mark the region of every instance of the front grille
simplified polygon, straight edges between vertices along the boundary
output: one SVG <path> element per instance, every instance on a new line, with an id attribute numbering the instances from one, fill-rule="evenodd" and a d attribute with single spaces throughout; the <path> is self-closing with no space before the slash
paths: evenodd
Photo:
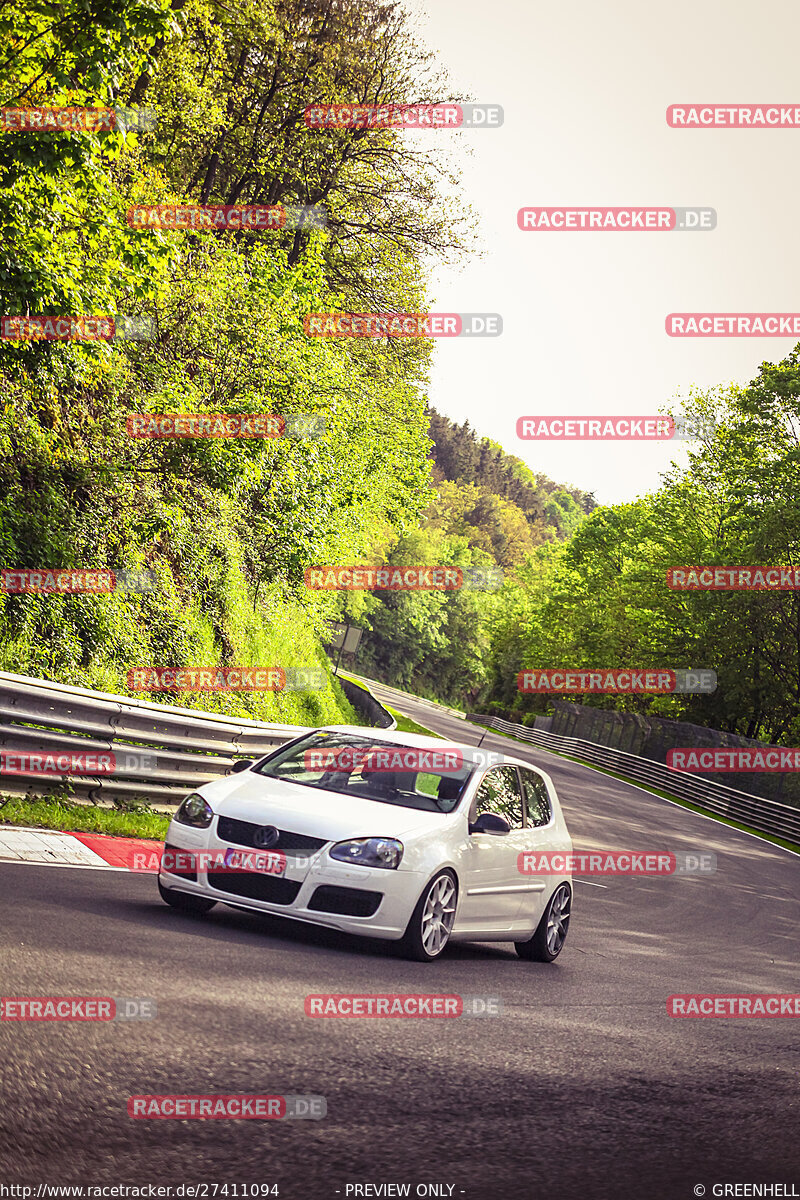
<path id="1" fill-rule="evenodd" d="M 197 872 L 191 868 L 190 864 L 194 861 L 195 852 L 166 843 L 165 844 L 162 862 L 165 870 L 186 880 L 197 882 Z"/>
<path id="2" fill-rule="evenodd" d="M 255 832 L 263 827 L 263 823 L 258 824 L 221 816 L 218 820 L 217 835 L 220 840 L 238 845 L 257 848 L 254 838 Z M 316 851 L 325 846 L 328 839 L 316 838 L 285 830 L 279 830 L 280 837 L 276 846 L 269 848 L 285 851 Z"/>
<path id="3" fill-rule="evenodd" d="M 294 902 L 302 883 L 293 880 L 261 874 L 256 872 L 209 872 L 208 881 L 211 887 L 230 894 L 276 904 L 288 905 Z"/>
<path id="4" fill-rule="evenodd" d="M 308 906 L 308 909 L 335 914 L 359 917 L 370 917 L 376 912 L 383 897 L 382 893 L 353 888 L 326 885 L 316 888 Z"/>

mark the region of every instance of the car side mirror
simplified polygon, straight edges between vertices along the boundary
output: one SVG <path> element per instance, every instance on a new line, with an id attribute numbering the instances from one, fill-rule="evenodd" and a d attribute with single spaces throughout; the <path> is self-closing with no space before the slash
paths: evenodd
<path id="1" fill-rule="evenodd" d="M 492 813 L 482 813 L 474 823 L 469 825 L 469 833 L 486 833 L 500 835 L 511 833 L 511 827 L 508 821 L 500 815 Z"/>
<path id="2" fill-rule="evenodd" d="M 254 760 L 236 760 L 231 767 L 232 773 L 239 773 L 252 767 Z"/>

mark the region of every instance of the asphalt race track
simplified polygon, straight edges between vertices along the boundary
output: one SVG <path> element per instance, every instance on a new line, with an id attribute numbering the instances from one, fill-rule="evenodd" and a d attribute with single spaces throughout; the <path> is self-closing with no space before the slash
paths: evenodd
<path id="1" fill-rule="evenodd" d="M 391 947 L 218 906 L 205 919 L 186 917 L 161 904 L 153 876 L 2 863 L 2 995 L 151 997 L 157 1002 L 156 1020 L 121 1023 L 2 1023 L 2 1109 L 0 1113 L 0 1182 L 17 1184 L 278 1183 L 283 1200 L 390 1194 L 346 1189 L 355 1184 L 436 1184 L 455 1198 L 691 1197 L 722 1183 L 798 1183 L 798 1036 L 793 1019 L 673 1019 L 665 1004 L 671 993 L 795 993 L 798 988 L 798 857 L 584 767 L 491 735 L 482 743 L 540 764 L 554 776 L 576 848 L 714 851 L 719 865 L 715 876 L 579 881 L 567 947 L 553 966 L 523 963 L 506 945 L 454 945 L 432 966 L 406 962 Z M 317 1121 L 131 1120 L 125 1106 L 130 1094 L 322 1094 L 328 1115 Z M 303 997 L 312 992 L 429 992 L 501 997 L 499 1018 L 313 1020 L 304 1015 Z M 453 739 L 478 742 L 477 728 L 409 701 L 409 715 Z"/>

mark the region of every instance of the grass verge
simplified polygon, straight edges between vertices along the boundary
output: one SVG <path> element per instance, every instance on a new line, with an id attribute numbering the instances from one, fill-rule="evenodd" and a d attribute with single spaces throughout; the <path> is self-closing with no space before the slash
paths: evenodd
<path id="1" fill-rule="evenodd" d="M 432 737 L 442 740 L 441 735 L 430 730 L 401 713 L 384 704 L 384 705 L 397 722 L 397 731 L 404 732 L 414 733 Z"/>
<path id="2" fill-rule="evenodd" d="M 15 797 L 5 799 L 0 796 L 0 825 L 32 827 L 70 832 L 96 833 L 135 838 L 164 840 L 170 817 L 146 808 L 124 811 L 76 803 L 57 798 L 22 799 Z"/>

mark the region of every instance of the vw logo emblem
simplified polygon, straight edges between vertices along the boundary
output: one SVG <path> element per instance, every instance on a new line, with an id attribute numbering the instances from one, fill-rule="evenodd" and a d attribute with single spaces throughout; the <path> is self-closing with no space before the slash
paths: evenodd
<path id="1" fill-rule="evenodd" d="M 275 847 L 280 839 L 280 833 L 278 829 L 271 825 L 267 825 L 258 829 L 254 832 L 253 839 L 255 845 L 260 848 L 267 849 Z"/>

